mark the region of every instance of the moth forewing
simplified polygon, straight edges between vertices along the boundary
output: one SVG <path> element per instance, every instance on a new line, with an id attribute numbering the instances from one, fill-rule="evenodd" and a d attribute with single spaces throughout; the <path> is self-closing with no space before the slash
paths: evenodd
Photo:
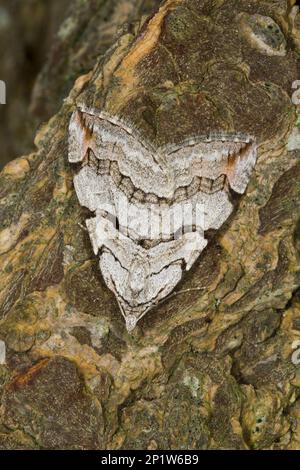
<path id="1" fill-rule="evenodd" d="M 132 331 L 140 319 L 173 291 L 185 272 L 190 269 L 206 246 L 205 230 L 220 228 L 233 210 L 229 195 L 229 186 L 238 193 L 244 193 L 256 160 L 256 148 L 253 139 L 243 136 L 214 133 L 209 139 L 195 136 L 180 144 L 157 149 L 143 140 L 134 127 L 109 114 L 88 109 L 78 109 L 72 115 L 69 128 L 69 162 L 82 164 L 74 179 L 74 185 L 80 203 L 96 215 L 86 221 L 94 253 L 99 259 L 100 270 L 107 285 L 115 294 L 128 331 Z"/>

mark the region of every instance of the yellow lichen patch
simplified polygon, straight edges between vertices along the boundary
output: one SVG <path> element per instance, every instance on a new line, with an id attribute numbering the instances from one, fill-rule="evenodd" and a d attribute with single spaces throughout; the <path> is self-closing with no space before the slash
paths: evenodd
<path id="1" fill-rule="evenodd" d="M 238 418 L 233 417 L 230 421 L 234 434 L 239 435 L 243 434 L 242 433 L 242 428 Z"/>
<path id="2" fill-rule="evenodd" d="M 95 343 L 100 349 L 101 345 L 101 339 L 108 331 L 105 324 L 98 319 L 94 318 L 88 319 L 85 315 L 75 309 L 70 313 L 64 300 L 61 296 L 59 290 L 56 286 L 52 286 L 42 293 L 36 293 L 36 298 L 35 302 L 38 308 L 41 319 L 34 324 L 34 333 L 38 336 L 39 332 L 44 331 L 50 332 L 47 340 L 41 343 L 37 341 L 33 348 L 34 353 L 41 357 L 54 357 L 58 355 L 66 357 L 76 363 L 87 381 L 91 379 L 99 374 L 99 369 L 107 370 L 111 373 L 115 367 L 115 358 L 111 355 L 111 361 L 107 361 L 107 355 L 101 356 L 94 347 L 85 344 L 81 344 L 72 334 L 72 328 L 78 326 L 84 326 L 91 334 L 92 344 Z"/>
<path id="3" fill-rule="evenodd" d="M 251 385 L 243 386 L 243 389 L 245 400 L 241 420 L 242 426 L 249 445 L 253 449 L 257 449 L 262 447 L 266 447 L 266 444 L 269 440 L 268 432 L 270 435 L 269 427 L 271 421 L 272 423 L 271 432 L 276 439 L 284 435 L 289 430 L 289 424 L 281 409 L 284 398 L 280 391 L 266 387 L 256 390 Z"/>
<path id="4" fill-rule="evenodd" d="M 258 279 L 258 269 L 261 273 L 260 278 L 266 273 L 276 269 L 278 262 L 278 251 L 279 239 L 274 238 L 274 233 L 262 237 L 258 232 L 259 226 L 259 215 L 257 208 L 253 208 L 250 213 L 249 207 L 245 208 L 241 205 L 240 210 L 228 231 L 224 232 L 220 238 L 220 244 L 229 254 L 236 252 L 240 254 L 239 258 L 239 262 L 244 272 L 242 279 L 237 283 L 236 287 L 223 298 L 222 302 L 227 305 L 232 305 L 240 299 L 248 289 L 253 282 Z M 249 220 L 252 220 L 252 233 L 250 238 L 248 228 Z M 267 259 L 265 255 L 267 252 L 269 255 Z"/>
<path id="5" fill-rule="evenodd" d="M 92 76 L 92 72 L 87 73 L 89 74 L 85 74 L 81 76 L 76 80 L 73 91 L 77 92 L 75 93 L 80 93 L 86 84 L 88 83 Z"/>
<path id="6" fill-rule="evenodd" d="M 154 49 L 158 42 L 161 32 L 163 22 L 167 14 L 181 4 L 183 0 L 167 0 L 149 22 L 146 30 L 139 38 L 136 43 L 122 61 L 115 75 L 119 82 L 119 86 L 113 91 L 110 97 L 110 103 L 108 107 L 111 112 L 117 113 L 120 107 L 126 103 L 133 93 L 137 93 L 138 79 L 136 73 L 136 69 L 139 63 Z"/>
<path id="7" fill-rule="evenodd" d="M 25 158 L 17 158 L 6 165 L 3 170 L 3 175 L 6 176 L 12 177 L 14 179 L 21 179 L 27 174 L 30 169 L 30 166 L 27 159 Z"/>
<path id="8" fill-rule="evenodd" d="M 31 216 L 27 213 L 23 213 L 17 223 L 11 225 L 0 232 L 0 255 L 6 253 L 16 244 L 19 237 L 22 232 L 25 228 Z"/>
<path id="9" fill-rule="evenodd" d="M 55 127 L 57 126 L 57 116 L 53 116 L 48 122 L 42 125 L 41 126 L 38 130 L 35 137 L 34 142 L 35 145 L 38 149 L 41 148 L 44 140 L 44 138 L 46 142 L 50 137 L 51 139 L 51 130 L 55 128 L 55 135 L 57 139 L 59 139 L 59 135 L 63 135 L 64 133 L 64 127 L 59 128 Z"/>
<path id="10" fill-rule="evenodd" d="M 91 79 L 93 74 L 93 71 L 90 72 L 85 74 L 78 77 L 74 84 L 74 87 L 70 92 L 69 96 L 65 99 L 65 103 L 71 106 L 75 105 L 74 104 L 74 100 L 76 100 L 77 96 L 82 92 L 84 88 L 88 83 Z M 39 141 L 41 140 L 39 135 Z M 41 135 L 42 139 L 43 135 Z M 47 130 L 46 128 L 45 131 Z"/>

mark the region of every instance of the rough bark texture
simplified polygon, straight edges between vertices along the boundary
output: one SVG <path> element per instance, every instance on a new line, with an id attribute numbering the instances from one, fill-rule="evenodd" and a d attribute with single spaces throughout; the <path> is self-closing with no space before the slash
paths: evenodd
<path id="1" fill-rule="evenodd" d="M 60 108 L 62 100 L 66 97 L 78 76 L 92 69 L 96 61 L 111 45 L 119 27 L 126 22 L 130 23 L 143 14 L 149 13 L 157 1 L 153 0 L 51 0 L 1 0 L 0 5 L 0 78 L 7 83 L 7 105 L 1 109 L 0 120 L 0 166 L 18 156 L 34 150 L 33 141 L 34 135 L 39 125 L 50 118 Z"/>
<path id="2" fill-rule="evenodd" d="M 300 204 L 300 150 L 287 150 L 287 143 L 296 120 L 296 109 L 290 100 L 293 81 L 299 78 L 298 31 L 285 1 L 226 1 L 168 0 L 152 19 L 134 23 L 123 29 L 113 47 L 99 59 L 92 73 L 80 77 L 59 111 L 36 136 L 36 152 L 7 164 L 1 175 L 1 217 L 0 250 L 1 259 L 0 336 L 6 347 L 5 363 L 0 366 L 1 406 L 0 445 L 2 449 L 82 449 L 300 449 L 300 374 L 298 352 L 300 341 Z M 237 203 L 234 215 L 218 234 L 212 234 L 209 246 L 180 285 L 179 292 L 142 319 L 132 334 L 127 333 L 114 296 L 104 285 L 86 232 L 81 226 L 87 215 L 77 202 L 72 183 L 73 172 L 67 162 L 69 118 L 77 102 L 103 108 L 128 120 L 155 143 L 164 143 L 209 130 L 214 126 L 249 132 L 257 137 L 259 145 L 258 162 L 246 194 Z M 69 63 L 55 74 L 49 61 L 35 88 L 34 103 L 46 115 L 54 110 L 75 77 L 80 75 L 75 51 L 82 57 L 91 50 L 85 71 L 111 41 L 103 39 L 103 49 L 95 53 L 94 26 L 86 36 L 80 35 L 84 50 L 77 46 L 77 33 L 72 37 L 72 14 L 60 39 L 63 59 Z M 239 11 L 272 16 L 288 37 L 288 53 L 283 57 L 261 56 L 235 35 L 234 18 Z M 156 2 L 135 2 L 133 13 L 149 12 Z M 51 81 L 55 107 L 40 98 Z M 101 13 L 100 2 L 90 2 Z M 69 69 L 70 81 L 65 80 Z"/>

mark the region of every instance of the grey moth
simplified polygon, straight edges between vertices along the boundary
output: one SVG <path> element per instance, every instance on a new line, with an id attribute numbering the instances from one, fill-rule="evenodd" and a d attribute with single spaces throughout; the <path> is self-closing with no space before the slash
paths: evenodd
<path id="1" fill-rule="evenodd" d="M 79 164 L 79 170 L 74 177 L 74 184 L 79 203 L 89 209 L 93 215 L 86 223 L 94 253 L 99 259 L 99 266 L 105 282 L 115 295 L 129 331 L 133 330 L 139 320 L 152 308 L 168 296 L 197 259 L 206 246 L 205 232 L 210 229 L 219 229 L 233 211 L 229 188 L 239 194 L 244 193 L 256 160 L 256 143 L 250 136 L 244 135 L 217 133 L 207 136 L 194 136 L 179 144 L 156 148 L 143 140 L 135 129 L 121 120 L 104 112 L 81 107 L 76 109 L 72 115 L 69 127 L 69 162 Z"/>

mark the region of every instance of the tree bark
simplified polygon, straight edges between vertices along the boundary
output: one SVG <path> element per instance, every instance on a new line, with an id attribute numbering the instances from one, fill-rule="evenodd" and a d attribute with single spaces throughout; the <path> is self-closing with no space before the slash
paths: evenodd
<path id="1" fill-rule="evenodd" d="M 24 154 L 33 150 L 33 137 L 39 122 L 29 110 L 32 88 L 37 75 L 44 64 L 54 36 L 65 14 L 70 1 L 66 0 L 58 2 L 49 2 L 42 0 L 27 0 L 23 1 L 13 0 L 2 0 L 0 4 L 0 53 L 1 57 L 0 68 L 0 78 L 5 81 L 7 90 L 7 105 L 1 106 L 0 121 L 0 139 L 1 143 L 0 156 L 0 167 L 17 156 Z"/>
<path id="2" fill-rule="evenodd" d="M 0 449 L 300 449 L 300 349 L 300 204 L 300 152 L 297 147 L 296 109 L 291 101 L 293 81 L 299 78 L 298 23 L 285 1 L 254 2 L 178 0 L 124 2 L 78 2 L 61 29 L 48 60 L 34 88 L 31 108 L 42 120 L 60 109 L 35 137 L 35 151 L 8 164 L 1 173 L 0 191 L 1 197 L 0 383 L 1 397 Z M 237 200 L 234 213 L 220 231 L 211 234 L 208 246 L 172 296 L 144 317 L 131 335 L 127 332 L 115 298 L 104 283 L 86 231 L 83 227 L 87 212 L 79 206 L 73 186 L 73 170 L 68 162 L 68 126 L 71 114 L 80 101 L 125 117 L 156 143 L 168 143 L 176 133 L 180 140 L 184 132 L 200 133 L 221 117 L 250 129 L 261 140 L 257 164 L 246 194 Z M 274 17 L 288 39 L 289 50 L 283 58 L 262 58 L 243 42 L 233 43 L 232 15 L 242 11 Z M 129 21 L 112 41 L 120 19 Z M 248 74 L 246 80 L 236 78 L 236 68 Z M 142 13 L 149 14 L 156 5 L 155 14 L 146 20 Z M 243 62 L 236 59 L 243 43 Z M 208 106 L 212 99 L 218 105 L 212 111 Z M 269 83 L 268 92 L 262 91 L 263 82 Z"/>

